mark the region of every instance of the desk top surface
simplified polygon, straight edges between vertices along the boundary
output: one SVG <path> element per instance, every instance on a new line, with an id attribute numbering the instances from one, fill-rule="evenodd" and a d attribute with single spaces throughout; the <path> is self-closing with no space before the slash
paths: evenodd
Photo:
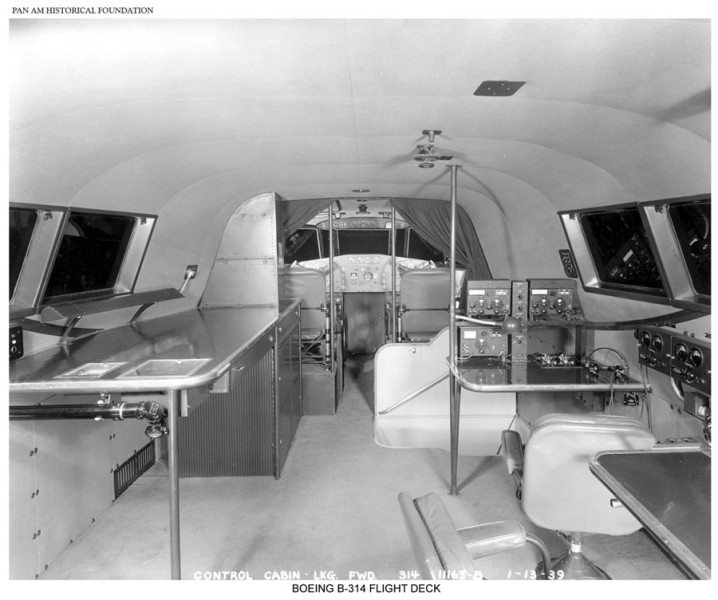
<path id="1" fill-rule="evenodd" d="M 210 383 L 222 375 L 235 358 L 250 348 L 281 318 L 293 311 L 298 314 L 298 300 L 279 307 L 229 307 L 196 309 L 107 330 L 74 341 L 66 347 L 56 347 L 18 359 L 9 365 L 10 392 L 37 392 L 68 393 L 157 391 L 175 389 L 188 389 Z"/>
<path id="2" fill-rule="evenodd" d="M 593 472 L 646 527 L 663 546 L 695 576 L 702 579 L 710 576 L 711 542 L 710 530 L 711 516 L 711 458 L 709 452 L 696 449 L 683 449 L 659 445 L 655 450 L 641 451 L 622 451 L 599 453 L 590 466 Z"/>
<path id="3" fill-rule="evenodd" d="M 644 383 L 628 378 L 618 381 L 612 371 L 600 371 L 598 376 L 594 376 L 584 366 L 546 368 L 530 360 L 522 364 L 513 363 L 494 358 L 476 357 L 456 364 L 456 376 L 462 387 L 479 392 L 524 391 L 612 391 L 644 391 Z"/>

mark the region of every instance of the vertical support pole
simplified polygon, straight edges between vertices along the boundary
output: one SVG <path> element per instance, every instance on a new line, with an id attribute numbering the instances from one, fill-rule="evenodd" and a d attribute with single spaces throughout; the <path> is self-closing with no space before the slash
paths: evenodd
<path id="1" fill-rule="evenodd" d="M 399 341 L 398 337 L 397 314 L 397 297 L 396 293 L 397 283 L 396 241 L 396 210 L 392 205 L 391 214 L 391 248 L 392 252 L 391 257 L 392 270 L 391 293 L 392 329 L 392 339 L 395 343 Z"/>
<path id="2" fill-rule="evenodd" d="M 179 413 L 181 392 L 177 390 L 168 390 L 167 395 L 169 403 L 168 409 L 169 419 L 168 447 L 170 488 L 170 541 L 171 563 L 171 579 L 181 579 L 180 546 L 180 519 L 179 496 L 179 468 L 178 459 L 179 455 L 178 432 Z"/>
<path id="3" fill-rule="evenodd" d="M 335 371 L 335 363 L 336 359 L 335 352 L 335 331 L 337 316 L 337 306 L 334 295 L 334 248 L 333 244 L 334 240 L 333 209 L 335 203 L 331 203 L 328 209 L 329 213 L 328 218 L 329 230 L 329 267 L 328 271 L 329 275 L 329 296 L 328 307 L 330 320 L 329 327 L 330 338 L 329 341 L 329 356 L 328 367 L 333 374 Z"/>
<path id="4" fill-rule="evenodd" d="M 450 328 L 449 342 L 450 386 L 450 458 L 451 464 L 450 495 L 458 495 L 458 487 L 457 480 L 459 433 L 460 407 L 460 388 L 454 374 L 456 365 L 456 353 L 457 349 L 456 334 L 456 266 L 455 262 L 456 254 L 456 215 L 457 193 L 457 174 L 459 165 L 450 165 L 451 173 L 451 222 L 450 245 L 450 302 L 449 306 Z"/>

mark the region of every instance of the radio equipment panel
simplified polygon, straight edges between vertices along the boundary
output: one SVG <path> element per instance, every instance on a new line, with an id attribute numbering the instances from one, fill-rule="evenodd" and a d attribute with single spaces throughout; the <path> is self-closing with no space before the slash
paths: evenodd
<path id="1" fill-rule="evenodd" d="M 482 357 L 503 357 L 509 354 L 509 347 L 508 334 L 502 332 L 501 327 L 496 327 L 466 324 L 460 324 L 458 328 L 459 334 L 459 357 L 464 359 L 477 356 Z"/>
<path id="2" fill-rule="evenodd" d="M 529 304 L 528 309 L 530 321 L 546 322 L 548 324 L 559 322 L 563 323 L 568 322 L 575 323 L 583 321 L 583 315 L 576 287 L 576 282 L 570 279 L 529 279 Z"/>
<path id="3" fill-rule="evenodd" d="M 467 304 L 466 311 L 468 316 L 474 318 L 495 320 L 500 321 L 511 312 L 511 280 L 475 280 L 467 282 Z"/>

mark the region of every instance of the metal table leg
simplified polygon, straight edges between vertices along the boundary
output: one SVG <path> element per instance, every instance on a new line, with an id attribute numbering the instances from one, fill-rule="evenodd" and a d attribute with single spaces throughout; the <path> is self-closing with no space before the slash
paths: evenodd
<path id="1" fill-rule="evenodd" d="M 451 463 L 450 467 L 451 471 L 450 491 L 450 495 L 458 495 L 457 475 L 458 463 L 459 432 L 460 416 L 460 401 L 461 387 L 452 371 L 450 374 L 450 457 Z"/>
<path id="2" fill-rule="evenodd" d="M 169 471 L 170 483 L 170 540 L 171 562 L 171 579 L 181 579 L 180 552 L 180 521 L 179 498 L 179 470 L 178 459 L 179 455 L 178 436 L 178 429 L 180 402 L 180 390 L 168 390 L 169 409 L 168 440 Z"/>

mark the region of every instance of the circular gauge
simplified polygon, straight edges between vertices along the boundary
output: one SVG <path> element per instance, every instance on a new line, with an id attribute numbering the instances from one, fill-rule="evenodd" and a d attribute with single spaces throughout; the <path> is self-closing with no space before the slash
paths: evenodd
<path id="1" fill-rule="evenodd" d="M 700 367 L 703 363 L 704 358 L 701 350 L 697 348 L 691 348 L 688 356 L 691 363 L 696 367 Z"/>
<path id="2" fill-rule="evenodd" d="M 640 336 L 640 340 L 642 345 L 645 347 L 649 347 L 651 342 L 651 336 L 649 332 L 645 331 L 643 331 Z"/>
<path id="3" fill-rule="evenodd" d="M 365 272 L 363 276 L 365 281 L 370 281 L 373 279 L 373 275 L 371 272 L 367 271 L 368 272 Z"/>
<path id="4" fill-rule="evenodd" d="M 688 356 L 688 349 L 686 345 L 682 343 L 678 343 L 675 347 L 675 355 L 680 361 L 685 361 Z"/>
<path id="5" fill-rule="evenodd" d="M 654 350 L 659 351 L 661 351 L 663 347 L 663 340 L 661 336 L 657 335 L 653 335 L 651 342 L 651 346 Z"/>

